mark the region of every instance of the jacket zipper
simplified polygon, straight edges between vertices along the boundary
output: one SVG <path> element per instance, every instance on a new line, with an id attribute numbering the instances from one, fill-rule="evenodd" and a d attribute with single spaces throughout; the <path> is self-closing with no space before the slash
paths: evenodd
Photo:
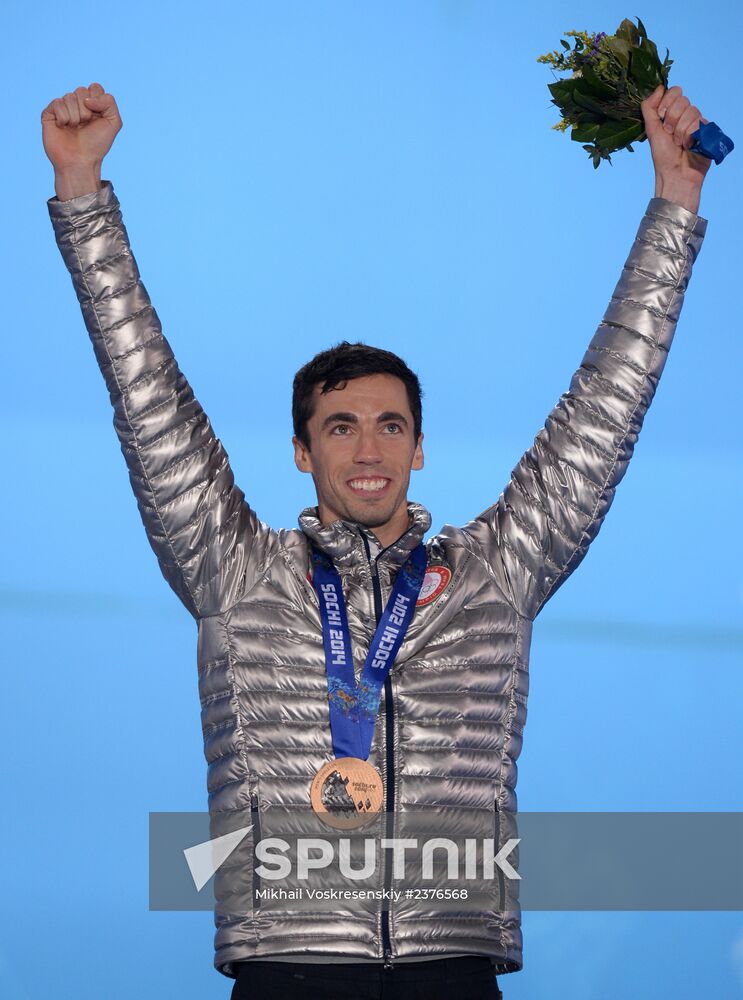
<path id="1" fill-rule="evenodd" d="M 252 880 L 253 910 L 254 914 L 259 908 L 259 897 L 256 893 L 260 887 L 260 880 L 256 872 L 256 859 L 255 848 L 261 839 L 261 831 L 259 806 L 257 790 L 253 789 L 250 794 L 250 805 L 252 829 L 253 847 L 253 863 Z"/>
<path id="2" fill-rule="evenodd" d="M 393 832 L 394 786 L 395 772 L 394 739 L 394 717 L 392 683 L 389 673 L 384 683 L 385 699 L 385 739 L 386 773 L 385 798 L 385 838 L 391 839 Z M 370 567 L 373 586 L 375 619 L 378 626 L 382 613 L 382 597 L 376 559 L 372 560 L 368 541 L 362 532 L 362 537 Z M 392 961 L 389 918 L 389 908 L 383 908 L 381 912 L 381 925 L 384 961 L 385 968 L 392 968 Z M 386 896 L 391 888 L 392 876 L 392 868 L 386 853 L 384 859 L 384 886 Z"/>

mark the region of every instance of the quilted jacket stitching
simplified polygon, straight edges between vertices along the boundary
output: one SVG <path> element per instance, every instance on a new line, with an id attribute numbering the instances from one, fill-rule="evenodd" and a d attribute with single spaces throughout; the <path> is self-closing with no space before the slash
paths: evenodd
<path id="1" fill-rule="evenodd" d="M 138 287 L 139 283 L 139 279 L 137 277 L 135 280 L 108 294 L 98 298 L 98 303 L 102 304 L 123 296 L 127 293 Z M 110 228 L 115 229 L 115 227 Z"/>
<path id="2" fill-rule="evenodd" d="M 514 521 L 522 527 L 524 531 L 534 542 L 544 561 L 546 567 L 547 564 L 559 571 L 559 566 L 544 548 L 535 529 L 531 526 L 517 513 L 515 507 L 510 507 L 510 514 Z"/>
<path id="3" fill-rule="evenodd" d="M 514 696 L 517 685 L 519 661 L 518 655 L 512 667 L 509 695 L 509 708 L 503 734 L 500 764 L 496 785 L 496 797 L 499 790 L 503 789 L 505 782 L 505 771 L 510 755 L 509 750 L 511 739 L 512 724 L 517 712 L 517 703 Z M 501 919 L 497 924 L 501 951 L 505 956 L 508 952 L 505 940 L 505 921 Z M 516 621 L 516 631 L 515 648 L 517 652 L 520 648 L 523 618 L 519 614 Z"/>
<path id="4" fill-rule="evenodd" d="M 601 352 L 613 357 L 642 377 L 646 377 L 649 372 L 635 362 L 618 352 L 612 350 L 603 346 L 592 343 L 590 347 L 591 351 Z M 632 329 L 625 326 L 624 329 Z"/>
<path id="5" fill-rule="evenodd" d="M 515 472 L 511 480 L 514 488 L 518 490 L 526 501 L 544 515 L 555 532 L 568 543 L 572 545 L 572 540 L 560 527 L 548 509 L 542 505 L 541 500 L 527 491 Z M 573 511 L 581 516 L 588 516 L 588 512 L 584 511 L 574 503 L 558 492 L 545 480 L 545 490 L 558 500 L 559 504 L 566 503 Z M 574 468 L 568 463 L 561 463 L 567 465 L 570 469 Z"/>
<path id="6" fill-rule="evenodd" d="M 224 567 L 220 564 L 215 572 L 205 581 L 199 584 L 196 588 L 196 593 L 203 594 L 210 584 L 222 574 Z M 201 555 L 203 550 L 200 548 L 182 561 L 184 567 L 193 562 L 197 557 Z M 239 517 L 240 513 L 240 507 L 222 524 L 222 531 L 232 521 Z"/>
<path id="7" fill-rule="evenodd" d="M 129 256 L 129 251 L 126 249 L 115 254 L 96 262 L 87 269 L 82 269 L 82 263 L 78 257 L 80 265 L 80 273 L 82 277 L 94 272 L 102 269 L 109 264 L 121 259 Z M 93 301 L 93 296 L 89 287 L 86 282 L 86 287 L 89 294 L 89 300 Z M 77 244 L 74 241 L 71 245 L 76 251 Z M 100 232 L 98 230 L 95 235 L 100 236 Z M 117 227 L 108 227 L 114 229 Z"/>
<path id="8" fill-rule="evenodd" d="M 83 245 L 91 240 L 98 238 L 102 235 L 113 232 L 118 232 L 118 226 L 115 224 L 105 225 L 96 230 L 88 236 L 82 236 L 77 239 L 78 245 Z"/>
<path id="9" fill-rule="evenodd" d="M 623 304 L 627 304 L 637 308 L 639 308 L 659 318 L 663 318 L 664 312 L 654 307 L 625 296 L 619 296 L 611 295 L 611 301 L 617 301 Z M 647 340 L 648 338 L 636 331 L 640 337 Z"/>
<path id="10" fill-rule="evenodd" d="M 82 263 L 76 243 L 73 241 L 71 245 L 77 259 L 83 282 L 88 292 L 90 301 L 90 307 L 95 317 L 99 332 L 120 393 L 122 404 L 127 422 L 132 428 L 132 434 L 138 454 L 140 466 L 146 474 L 146 467 L 138 446 L 137 435 L 128 412 L 126 401 L 113 360 L 111 357 L 97 310 L 93 301 L 92 291 L 82 270 Z M 155 499 L 155 507 L 164 537 L 168 543 L 175 565 L 179 565 L 176 554 L 165 527 L 162 517 L 157 509 L 157 503 Z M 183 577 L 184 585 L 194 607 L 196 606 L 188 581 Z M 128 256 L 127 252 L 115 255 L 117 257 Z M 155 498 L 155 493 L 151 490 L 151 495 Z"/>
<path id="11" fill-rule="evenodd" d="M 207 422 L 203 411 L 182 421 L 170 429 L 161 432 L 146 440 L 146 447 L 151 448 L 154 444 L 159 444 L 181 433 L 183 429 L 191 425 L 196 425 L 203 424 L 205 427 Z M 158 407 L 162 405 L 158 403 Z"/>
<path id="12" fill-rule="evenodd" d="M 550 414 L 547 419 L 546 423 L 549 422 L 555 427 L 565 432 L 567 436 L 596 452 L 606 459 L 611 460 L 612 455 L 594 441 L 571 427 L 567 420 L 559 420 L 556 415 Z M 572 463 L 565 461 L 571 468 L 576 468 Z"/>
<path id="13" fill-rule="evenodd" d="M 664 286 L 675 287 L 676 282 L 671 279 L 666 279 L 636 265 L 631 265 L 625 264 L 621 270 L 635 273 L 645 278 L 649 278 Z"/>
<path id="14" fill-rule="evenodd" d="M 643 245 L 648 246 L 655 250 L 661 252 L 678 259 L 685 259 L 683 254 L 668 246 L 656 240 L 648 239 L 641 237 L 637 237 L 637 242 Z"/>
<path id="15" fill-rule="evenodd" d="M 183 498 L 194 492 L 202 492 L 204 485 L 211 481 L 209 477 L 206 477 L 195 484 L 168 500 L 159 504 L 159 509 L 165 511 L 179 503 Z M 158 511 L 158 506 L 144 503 L 142 505 L 145 510 Z M 144 482 L 148 482 L 147 478 L 130 473 L 130 476 Z"/>
<path id="16" fill-rule="evenodd" d="M 543 436 L 537 436 L 533 445 L 542 449 L 550 456 L 551 461 L 561 467 L 567 467 L 581 479 L 591 491 L 598 490 L 601 484 L 593 480 L 584 472 L 558 454 L 550 445 Z M 578 512 L 586 515 L 589 513 L 576 508 Z"/>
<path id="17" fill-rule="evenodd" d="M 102 329 L 102 333 L 106 334 L 114 332 L 124 327 L 149 313 L 155 312 L 150 302 L 149 303 L 139 309 L 134 311 L 117 321 Z M 135 347 L 131 353 L 135 353 L 143 349 L 146 344 L 142 344 Z M 158 335 L 145 343 L 149 344 L 155 340 L 162 340 L 162 336 Z M 112 360 L 119 360 L 119 356 L 112 356 Z"/>
<path id="18" fill-rule="evenodd" d="M 625 430 L 621 424 L 602 413 L 590 402 L 585 398 L 581 396 L 575 396 L 572 401 L 585 408 L 591 412 L 596 423 L 602 424 L 611 430 L 623 434 Z"/>
<path id="19" fill-rule="evenodd" d="M 611 319 L 604 318 L 599 325 L 599 329 L 602 327 L 608 327 L 624 330 L 635 338 L 643 341 L 650 347 L 656 347 L 655 342 L 653 338 L 624 323 Z M 671 283 L 666 287 L 672 287 Z"/>
<path id="20" fill-rule="evenodd" d="M 590 380 L 597 382 L 602 385 L 620 399 L 626 402 L 632 402 L 633 397 L 629 392 L 612 381 L 597 370 L 592 370 L 587 373 Z"/>
<path id="21" fill-rule="evenodd" d="M 653 219 L 658 219 L 670 224 L 677 228 L 682 230 L 687 236 L 685 243 L 688 243 L 690 238 L 694 233 L 695 227 L 690 228 L 690 227 L 668 215 L 653 211 L 652 209 L 648 208 L 646 214 Z"/>
<path id="22" fill-rule="evenodd" d="M 163 343 L 163 335 L 157 334 L 148 340 L 126 351 L 122 354 L 113 356 L 113 360 L 118 361 L 124 360 L 136 354 L 143 352 L 154 343 Z M 144 307 L 143 309 L 130 314 L 124 319 L 108 327 L 106 332 L 111 332 L 126 325 L 129 322 L 136 319 L 148 311 L 148 307 Z"/>
<path id="23" fill-rule="evenodd" d="M 176 367 L 177 363 L 174 357 L 168 357 L 154 368 L 141 374 L 131 381 L 124 391 L 129 395 L 132 389 L 137 388 L 146 383 L 153 380 L 165 369 L 169 367 Z"/>
<path id="24" fill-rule="evenodd" d="M 180 388 L 176 388 L 161 401 L 139 412 L 140 419 L 145 416 L 149 415 L 164 407 L 173 401 L 174 398 L 178 398 L 180 392 Z"/>
<path id="25" fill-rule="evenodd" d="M 589 522 L 565 567 L 566 571 L 569 569 L 571 560 L 580 549 L 584 541 L 588 537 L 588 531 L 596 517 L 601 500 L 608 488 L 608 484 L 613 477 L 621 449 L 624 445 L 624 437 L 617 446 L 612 464 L 594 508 Z M 657 340 L 659 344 L 662 339 L 668 320 L 679 292 L 678 284 L 669 298 Z M 628 418 L 627 423 L 628 428 L 632 426 L 637 410 L 641 403 L 643 393 L 640 391 L 637 396 L 637 401 Z M 538 605 L 533 617 L 535 617 L 549 596 L 554 586 L 554 582 L 547 589 Z M 658 352 L 657 346 L 651 359 L 647 376 L 652 369 Z M 687 229 L 687 244 L 692 234 Z"/>
<path id="26" fill-rule="evenodd" d="M 164 468 L 154 475 L 150 476 L 149 479 L 152 482 L 156 481 L 180 466 L 190 462 L 196 455 L 213 446 L 215 442 L 212 439 L 205 442 Z M 207 481 L 212 481 L 212 477 L 209 476 Z"/>
<path id="27" fill-rule="evenodd" d="M 236 661 L 234 654 L 234 645 L 230 627 L 229 616 L 225 614 L 218 617 L 219 623 L 224 632 L 224 639 L 227 656 L 226 680 L 228 681 L 233 697 L 233 723 L 235 730 L 236 743 L 235 748 L 235 755 L 242 765 L 244 772 L 243 780 L 249 780 L 250 771 L 246 748 L 247 741 L 246 736 L 246 721 L 242 712 L 235 672 Z"/>

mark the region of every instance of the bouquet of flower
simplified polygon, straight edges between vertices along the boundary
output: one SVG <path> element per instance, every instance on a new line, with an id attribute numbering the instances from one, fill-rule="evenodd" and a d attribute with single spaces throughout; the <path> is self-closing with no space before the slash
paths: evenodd
<path id="1" fill-rule="evenodd" d="M 673 62 L 667 54 L 661 63 L 655 43 L 649 39 L 640 17 L 636 26 L 628 19 L 623 20 L 613 36 L 602 32 L 591 35 L 584 31 L 567 31 L 566 36 L 574 38 L 574 47 L 561 38 L 562 52 L 555 51 L 539 57 L 537 61 L 551 65 L 555 70 L 572 70 L 572 76 L 548 85 L 555 105 L 559 108 L 563 119 L 552 128 L 563 131 L 572 126 L 571 139 L 583 143 L 596 169 L 603 158 L 611 162 L 610 153 L 625 148 L 632 152 L 632 143 L 647 139 L 640 105 L 661 83 L 667 90 L 669 70 Z"/>

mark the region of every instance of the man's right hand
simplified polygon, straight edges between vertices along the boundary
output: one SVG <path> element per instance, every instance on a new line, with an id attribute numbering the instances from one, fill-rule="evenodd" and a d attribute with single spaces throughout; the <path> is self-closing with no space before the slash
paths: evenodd
<path id="1" fill-rule="evenodd" d="M 99 190 L 101 164 L 122 124 L 115 99 L 99 83 L 93 83 L 88 87 L 79 87 L 74 91 L 51 101 L 41 114 L 42 135 L 45 152 L 55 168 L 55 191 L 61 201 Z"/>

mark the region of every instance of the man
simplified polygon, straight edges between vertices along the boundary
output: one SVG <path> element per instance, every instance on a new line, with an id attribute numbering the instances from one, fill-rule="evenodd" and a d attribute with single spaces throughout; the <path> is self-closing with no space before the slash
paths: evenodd
<path id="1" fill-rule="evenodd" d="M 581 561 L 598 531 L 624 473 L 663 368 L 707 222 L 697 214 L 701 189 L 710 161 L 689 151 L 701 115 L 677 87 L 657 90 L 642 106 L 656 174 L 656 186 L 610 304 L 576 373 L 496 503 L 460 529 L 449 525 L 423 545 L 431 519 L 424 506 L 407 500 L 410 472 L 423 466 L 420 389 L 416 376 L 396 354 L 346 342 L 316 356 L 295 377 L 293 403 L 295 462 L 314 478 L 318 505 L 301 512 L 298 530 L 274 530 L 258 519 L 234 482 L 227 455 L 178 366 L 141 282 L 111 183 L 101 180 L 101 163 L 122 124 L 114 98 L 97 83 L 52 101 L 42 114 L 44 146 L 55 168 L 55 196 L 47 205 L 113 405 L 115 424 L 150 543 L 168 582 L 198 623 L 199 680 L 211 816 L 244 816 L 256 846 L 270 809 L 315 809 L 318 817 L 357 825 L 384 813 L 387 834 L 424 806 L 459 814 L 482 807 L 493 815 L 516 809 L 516 765 L 525 724 L 531 627 L 535 616 Z M 505 906 L 471 911 L 385 899 L 320 911 L 263 909 L 254 891 L 261 870 L 251 852 L 250 861 L 228 867 L 217 890 L 215 966 L 236 981 L 232 997 L 449 997 L 456 988 L 469 998 L 500 996 L 495 976 L 522 968 L 522 941 L 515 897 L 507 889 Z M 388 862 L 381 877 L 386 889 L 394 883 Z"/>

